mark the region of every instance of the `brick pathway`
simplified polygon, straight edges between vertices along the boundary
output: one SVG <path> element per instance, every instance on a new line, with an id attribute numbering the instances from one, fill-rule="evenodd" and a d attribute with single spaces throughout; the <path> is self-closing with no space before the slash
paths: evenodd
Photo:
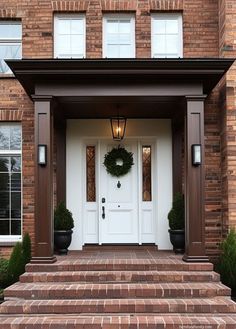
<path id="1" fill-rule="evenodd" d="M 49 265 L 28 265 L 26 273 L 21 276 L 20 281 L 5 290 L 5 301 L 0 307 L 0 329 L 7 329 L 132 329 L 236 329 L 236 305 L 230 298 L 230 290 L 221 283 L 218 273 L 213 272 L 212 264 L 208 263 L 191 264 L 183 262 L 181 257 L 167 252 L 158 252 L 153 248 L 116 247 L 112 249 L 108 247 L 96 248 L 91 247 L 81 252 L 71 253 L 67 256 L 59 256 L 56 263 Z"/>

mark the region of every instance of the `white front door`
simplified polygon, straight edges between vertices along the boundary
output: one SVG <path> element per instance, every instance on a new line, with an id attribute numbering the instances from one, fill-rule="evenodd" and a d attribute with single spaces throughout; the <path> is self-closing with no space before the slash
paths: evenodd
<path id="1" fill-rule="evenodd" d="M 100 155 L 100 187 L 99 206 L 100 204 L 99 219 L 100 243 L 139 243 L 138 234 L 139 229 L 138 210 L 138 167 L 137 144 L 136 142 L 128 142 L 121 145 L 128 151 L 133 153 L 134 163 L 129 173 L 121 177 L 114 177 L 107 173 L 105 166 L 103 164 L 105 154 L 114 147 L 117 147 L 117 143 L 109 143 L 101 142 Z"/>

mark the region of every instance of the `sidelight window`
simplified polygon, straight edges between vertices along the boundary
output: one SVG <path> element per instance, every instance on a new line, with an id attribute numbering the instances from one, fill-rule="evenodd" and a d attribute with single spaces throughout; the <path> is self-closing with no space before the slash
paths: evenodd
<path id="1" fill-rule="evenodd" d="M 87 198 L 87 202 L 96 202 L 96 177 L 95 173 L 96 169 L 95 167 L 96 165 L 96 161 L 95 146 L 87 146 L 86 149 L 86 180 Z"/>
<path id="2" fill-rule="evenodd" d="M 22 147 L 21 126 L 17 124 L 0 124 L 0 241 L 10 240 L 16 240 L 21 238 L 22 224 L 22 160 L 21 149 Z"/>
<path id="3" fill-rule="evenodd" d="M 147 146 L 149 145 L 145 146 L 142 146 L 142 192 L 142 197 L 143 201 L 152 201 L 152 157 L 151 146 Z"/>

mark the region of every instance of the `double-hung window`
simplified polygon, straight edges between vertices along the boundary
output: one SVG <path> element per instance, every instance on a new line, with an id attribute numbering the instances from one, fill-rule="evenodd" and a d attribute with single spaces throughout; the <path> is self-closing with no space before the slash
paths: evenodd
<path id="1" fill-rule="evenodd" d="M 0 74 L 11 73 L 10 69 L 7 65 L 4 60 L 7 59 L 20 59 L 22 56 L 22 29 L 21 22 L 17 21 L 0 21 Z"/>
<path id="2" fill-rule="evenodd" d="M 152 17 L 152 57 L 157 58 L 176 58 L 183 57 L 183 49 L 182 26 L 182 14 L 154 14 Z"/>
<path id="3" fill-rule="evenodd" d="M 22 155 L 21 157 L 22 148 L 21 125 L 14 123 L 10 124 L 6 123 L 0 123 L 0 241 L 16 241 L 21 239 L 22 225 Z"/>
<path id="4" fill-rule="evenodd" d="M 103 58 L 135 58 L 135 17 L 132 15 L 119 15 L 116 14 L 112 15 L 108 15 L 104 16 L 103 23 Z"/>
<path id="5" fill-rule="evenodd" d="M 85 56 L 85 15 L 58 15 L 54 17 L 54 58 L 84 58 Z"/>

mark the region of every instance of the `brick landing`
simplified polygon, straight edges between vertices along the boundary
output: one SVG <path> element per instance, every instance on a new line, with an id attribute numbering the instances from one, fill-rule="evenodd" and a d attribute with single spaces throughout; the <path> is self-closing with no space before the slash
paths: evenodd
<path id="1" fill-rule="evenodd" d="M 5 301 L 0 308 L 0 329 L 105 329 L 236 329 L 236 305 L 230 298 L 230 290 L 221 283 L 218 273 L 213 272 L 213 265 L 209 263 L 186 263 L 182 261 L 181 256 L 177 256 L 172 253 L 155 251 L 155 248 L 136 247 L 102 248 L 89 247 L 81 252 L 71 252 L 69 256 L 59 257 L 56 263 L 48 265 L 28 265 L 26 273 L 21 276 L 20 281 L 5 290 Z"/>

